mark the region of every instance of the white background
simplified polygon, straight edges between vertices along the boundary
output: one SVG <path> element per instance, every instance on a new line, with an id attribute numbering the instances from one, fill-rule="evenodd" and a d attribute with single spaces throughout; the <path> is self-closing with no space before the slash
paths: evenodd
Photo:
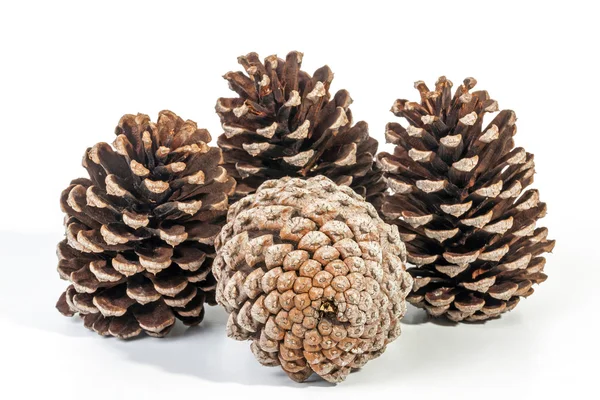
<path id="1" fill-rule="evenodd" d="M 70 2 L 54 1 L 0 3 L 0 282 L 0 391 L 2 398 L 119 399 L 209 398 L 231 394 L 237 398 L 285 398 L 323 396 L 327 399 L 384 396 L 392 398 L 539 398 L 547 396 L 581 395 L 596 385 L 599 361 L 597 292 L 600 281 L 598 182 L 600 67 L 598 60 L 598 14 L 591 2 L 457 1 L 367 2 L 285 1 L 167 2 Z M 80 161 L 86 147 L 100 141 L 112 141 L 114 127 L 123 113 L 144 112 L 153 118 L 166 107 L 210 130 L 214 139 L 221 131 L 213 108 L 217 97 L 231 95 L 221 75 L 230 70 L 239 70 L 235 57 L 255 50 L 262 57 L 276 53 L 283 57 L 291 49 L 305 52 L 303 68 L 310 72 L 327 63 L 335 73 L 332 89 L 348 88 L 354 100 L 352 110 L 356 120 L 368 120 L 371 134 L 382 142 L 385 123 L 396 118 L 388 111 L 396 98 L 419 99 L 412 82 L 421 79 L 432 85 L 443 73 L 457 85 L 471 75 L 505 108 L 515 109 L 518 119 L 517 144 L 536 154 L 536 183 L 550 213 L 543 221 L 558 243 L 545 268 L 550 278 L 512 312 L 486 324 L 453 326 L 429 322 L 420 311 L 411 308 L 403 324 L 403 335 L 379 358 L 335 387 L 318 380 L 305 384 L 292 383 L 279 369 L 262 367 L 253 359 L 248 343 L 232 341 L 224 336 L 225 313 L 219 308 L 209 308 L 203 326 L 186 331 L 179 326 L 167 340 L 144 339 L 127 342 L 101 338 L 83 328 L 80 320 L 61 317 L 53 306 L 65 283 L 58 279 L 54 249 L 62 234 L 62 217 L 58 204 L 59 193 L 71 179 L 83 174 Z"/>

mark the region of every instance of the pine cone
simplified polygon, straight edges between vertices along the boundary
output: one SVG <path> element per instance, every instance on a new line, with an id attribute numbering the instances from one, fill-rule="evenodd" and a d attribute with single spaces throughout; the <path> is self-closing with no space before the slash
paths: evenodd
<path id="1" fill-rule="evenodd" d="M 533 182 L 534 168 L 533 155 L 514 145 L 513 136 L 516 132 L 514 111 L 504 110 L 497 113 L 486 129 L 481 129 L 485 113 L 498 111 L 497 101 L 490 99 L 486 91 L 468 92 L 477 84 L 475 79 L 467 77 L 452 97 L 450 80 L 440 77 L 433 92 L 421 81 L 414 83 L 421 95 L 421 104 L 397 99 L 391 111 L 408 121 L 407 129 L 396 123 L 387 124 L 386 140 L 396 145 L 394 154 L 380 153 L 377 160 L 385 171 L 385 178 L 394 193 L 386 197 L 380 210 L 387 222 L 397 224 L 408 251 L 408 261 L 417 266 L 409 270 L 414 279 L 414 289 L 408 300 L 434 316 L 445 316 L 454 321 L 474 321 L 488 319 L 513 309 L 521 298 L 533 294 L 532 284 L 543 282 L 547 277 L 543 272 L 545 261 L 541 254 L 552 250 L 555 242 L 547 239 L 547 228 L 536 228 L 536 221 L 546 215 L 546 204 L 539 201 L 538 190 L 523 190 Z"/>
<path id="2" fill-rule="evenodd" d="M 341 382 L 351 371 L 383 353 L 387 345 L 401 334 L 399 321 L 406 311 L 405 298 L 413 283 L 403 264 L 405 249 L 396 228 L 382 222 L 374 208 L 348 187 L 335 185 L 331 180 L 321 176 L 304 180 L 290 177 L 268 181 L 259 187 L 256 194 L 245 197 L 230 208 L 227 223 L 216 240 L 217 254 L 213 267 L 217 282 L 217 300 L 230 313 L 227 328 L 228 336 L 238 340 L 252 340 L 251 349 L 260 363 L 269 366 L 280 365 L 294 381 L 303 382 L 314 372 L 331 382 Z"/>
<path id="3" fill-rule="evenodd" d="M 107 143 L 99 143 L 86 151 L 82 162 L 90 178 L 75 179 L 62 194 L 61 205 L 65 213 L 66 237 L 58 246 L 58 271 L 62 279 L 72 282 L 57 303 L 57 309 L 67 317 L 79 313 L 87 327 L 102 335 L 130 338 L 144 331 L 151 336 L 163 336 L 168 333 L 177 318 L 189 325 L 196 325 L 203 319 L 205 301 L 214 304 L 214 288 L 216 283 L 211 273 L 215 237 L 224 223 L 228 204 L 228 195 L 234 192 L 235 182 L 219 164 L 223 161 L 220 149 L 207 146 L 211 135 L 191 121 L 185 121 L 170 111 L 161 111 L 156 125 L 144 114 L 122 116 L 115 133 L 114 150 Z"/>
<path id="4" fill-rule="evenodd" d="M 352 116 L 349 107 L 352 101 L 347 90 L 339 90 L 332 99 L 329 90 L 334 75 L 327 65 L 317 69 L 312 77 L 300 69 L 303 53 L 292 52 L 287 55 L 285 62 L 274 55 L 266 58 L 263 65 L 255 52 L 239 57 L 238 62 L 246 69 L 247 76 L 242 72 L 229 72 L 224 77 L 239 97 L 233 98 L 219 98 L 215 109 L 220 116 L 224 133 L 218 139 L 218 144 L 224 152 L 225 166 L 238 183 L 234 200 L 256 191 L 257 187 L 266 180 L 287 176 L 300 177 L 323 175 L 328 177 L 338 184 L 350 186 L 361 195 L 372 201 L 386 188 L 381 175 L 373 160 L 378 148 L 377 140 L 369 136 L 367 122 L 361 121 L 352 126 Z"/>

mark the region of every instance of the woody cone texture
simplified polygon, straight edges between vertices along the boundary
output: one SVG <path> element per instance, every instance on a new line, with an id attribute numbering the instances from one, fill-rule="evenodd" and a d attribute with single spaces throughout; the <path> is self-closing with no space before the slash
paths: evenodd
<path id="1" fill-rule="evenodd" d="M 375 169 L 374 158 L 378 145 L 377 141 L 369 136 L 367 122 L 361 121 L 352 126 L 352 115 L 349 107 L 352 101 L 347 90 L 340 90 L 333 96 L 328 92 L 334 75 L 328 66 L 324 66 L 316 70 L 312 76 L 300 69 L 303 54 L 295 51 L 288 54 L 285 60 L 270 55 L 262 63 L 257 54 L 252 52 L 237 59 L 247 72 L 229 72 L 224 77 L 239 97 L 231 98 L 221 98 L 217 101 L 216 110 L 221 119 L 224 132 L 218 139 L 218 145 L 223 151 L 227 170 L 238 182 L 235 201 L 247 194 L 253 193 L 265 180 L 287 176 L 300 177 L 324 175 L 338 184 L 350 186 L 372 202 L 386 188 L 380 172 Z"/>
<path id="2" fill-rule="evenodd" d="M 252 340 L 251 348 L 258 361 L 267 366 L 279 365 L 295 381 L 304 381 L 314 372 L 330 382 L 341 382 L 350 372 L 383 353 L 387 345 L 401 334 L 399 321 L 406 311 L 405 298 L 412 285 L 412 279 L 404 269 L 405 247 L 401 241 L 396 227 L 382 222 L 374 208 L 348 187 L 335 185 L 331 180 L 321 176 L 305 180 L 289 177 L 265 182 L 254 195 L 249 195 L 231 207 L 227 224 L 216 241 L 218 251 L 213 268 L 217 282 L 217 300 L 230 313 L 227 328 L 227 335 L 238 340 Z"/>
<path id="3" fill-rule="evenodd" d="M 102 335 L 130 338 L 144 332 L 152 336 L 165 336 L 178 318 L 188 325 L 198 324 L 203 318 L 205 301 L 213 303 L 215 282 L 211 269 L 214 252 L 213 241 L 225 221 L 229 194 L 234 192 L 235 182 L 219 164 L 223 161 L 220 149 L 207 146 L 211 135 L 191 121 L 184 121 L 172 112 L 163 111 L 155 124 L 145 114 L 126 115 L 119 121 L 113 146 L 100 142 L 85 152 L 83 164 L 90 178 L 75 179 L 61 195 L 61 206 L 65 213 L 66 237 L 58 246 L 58 271 L 61 277 L 71 283 L 57 303 L 58 310 L 69 317 L 77 313 L 83 318 L 85 326 Z"/>
<path id="4" fill-rule="evenodd" d="M 546 204 L 539 201 L 538 190 L 524 190 L 533 182 L 534 168 L 533 155 L 514 145 L 513 137 L 516 131 L 514 111 L 504 110 L 497 113 L 486 127 L 482 127 L 484 114 L 498 111 L 497 101 L 490 99 L 486 91 L 469 92 L 477 84 L 474 78 L 466 78 L 452 96 L 450 81 L 441 76 L 432 92 L 421 80 L 415 84 L 421 96 L 420 103 L 397 99 L 391 111 L 408 122 L 406 129 L 396 122 L 387 125 L 386 139 L 396 146 L 393 154 L 382 153 L 377 157 L 392 193 L 386 197 L 380 210 L 388 222 L 397 224 L 408 251 L 408 261 L 417 266 L 409 270 L 414 279 L 414 289 L 408 300 L 434 316 L 445 316 L 454 321 L 474 321 L 488 319 L 513 309 L 521 298 L 533 294 L 533 285 L 543 282 L 547 277 L 543 272 L 545 260 L 541 255 L 554 249 L 554 241 L 547 239 L 547 228 L 536 228 L 537 220 L 546 214 Z"/>

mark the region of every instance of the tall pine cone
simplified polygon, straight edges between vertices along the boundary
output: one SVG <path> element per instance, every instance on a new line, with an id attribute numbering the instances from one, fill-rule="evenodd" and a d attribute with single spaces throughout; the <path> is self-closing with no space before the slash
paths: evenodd
<path id="1" fill-rule="evenodd" d="M 238 183 L 234 200 L 254 192 L 265 180 L 287 176 L 304 177 L 323 175 L 328 177 L 338 184 L 350 186 L 361 195 L 372 201 L 386 188 L 373 160 L 379 146 L 376 140 L 369 136 L 367 122 L 361 121 L 352 126 L 352 115 L 349 107 L 352 101 L 347 90 L 339 90 L 332 99 L 329 90 L 334 75 L 327 65 L 316 70 L 312 77 L 300 69 L 303 54 L 295 51 L 288 54 L 285 61 L 274 55 L 266 58 L 263 65 L 255 52 L 238 58 L 238 62 L 245 68 L 247 75 L 242 72 L 229 72 L 224 77 L 239 97 L 218 99 L 216 107 L 224 132 L 218 139 L 218 145 L 224 151 L 225 167 Z"/>
<path id="2" fill-rule="evenodd" d="M 543 282 L 547 277 L 543 272 L 545 260 L 541 255 L 552 250 L 555 242 L 547 239 L 547 228 L 536 228 L 536 221 L 546 215 L 546 204 L 539 201 L 538 190 L 523 190 L 533 182 L 534 168 L 533 155 L 514 145 L 513 137 L 516 132 L 514 111 L 501 110 L 486 128 L 482 128 L 485 113 L 498 111 L 497 101 L 490 99 L 486 91 L 468 92 L 477 84 L 474 78 L 466 78 L 452 97 L 450 81 L 441 76 L 432 92 L 421 80 L 415 84 L 421 95 L 421 103 L 397 100 L 391 111 L 408 122 L 407 129 L 396 123 L 387 124 L 386 140 L 396 145 L 394 154 L 380 153 L 378 159 L 393 194 L 386 196 L 380 210 L 388 222 L 397 224 L 408 251 L 408 261 L 417 266 L 408 270 L 414 278 L 414 289 L 408 300 L 434 316 L 445 316 L 454 321 L 474 321 L 488 319 L 513 309 L 521 298 L 533 294 L 532 284 Z"/>
<path id="3" fill-rule="evenodd" d="M 230 313 L 227 329 L 228 336 L 241 340 L 252 340 L 251 348 L 258 361 L 267 366 L 280 365 L 293 380 L 304 381 L 314 372 L 331 382 L 341 382 L 350 372 L 383 353 L 387 344 L 400 336 L 400 321 L 406 310 L 405 298 L 412 286 L 412 279 L 404 268 L 405 247 L 400 239 L 397 228 L 383 222 L 373 207 L 348 187 L 338 186 L 322 175 L 306 180 L 288 177 L 265 182 L 255 193 L 244 198 L 230 208 L 227 223 L 215 242 L 218 252 L 212 269 L 217 279 L 217 300 Z"/>
<path id="4" fill-rule="evenodd" d="M 102 335 L 130 338 L 144 332 L 152 336 L 165 336 L 178 318 L 188 325 L 198 324 L 203 318 L 205 301 L 214 304 L 215 281 L 211 271 L 214 249 L 213 241 L 225 221 L 229 195 L 235 191 L 235 182 L 221 166 L 222 156 L 220 149 L 206 145 L 211 139 L 209 132 L 198 128 L 193 121 L 185 121 L 170 111 L 162 111 L 156 124 L 143 114 L 123 116 L 116 129 L 117 137 L 113 144 L 99 143 L 86 151 L 82 162 L 90 177 L 74 180 L 61 196 L 61 206 L 65 213 L 66 237 L 58 246 L 58 271 L 62 279 L 72 282 L 57 303 L 57 309 L 67 317 L 79 313 L 87 327 Z"/>

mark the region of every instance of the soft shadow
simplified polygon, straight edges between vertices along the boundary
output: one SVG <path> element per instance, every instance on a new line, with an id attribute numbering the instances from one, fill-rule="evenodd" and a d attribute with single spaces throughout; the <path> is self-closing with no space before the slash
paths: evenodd
<path id="1" fill-rule="evenodd" d="M 435 325 L 453 327 L 457 326 L 458 324 L 444 317 L 439 318 L 431 317 L 424 309 L 418 308 L 408 303 L 407 307 L 407 311 L 403 319 L 402 318 L 402 323 L 408 325 L 419 325 L 427 323 L 430 323 Z"/>
<path id="2" fill-rule="evenodd" d="M 401 380 L 415 379 L 420 380 L 424 374 L 432 376 L 453 374 L 457 364 L 485 367 L 487 361 L 480 355 L 492 353 L 494 348 L 507 339 L 522 321 L 518 316 L 508 316 L 501 325 L 484 324 L 456 324 L 447 320 L 428 317 L 424 311 L 411 306 L 412 309 L 402 321 L 402 333 L 400 338 L 389 345 L 382 357 L 365 366 L 358 378 L 364 382 L 377 382 L 382 383 Z M 446 328 L 451 325 L 453 329 Z"/>
<path id="3" fill-rule="evenodd" d="M 225 335 L 226 313 L 219 307 L 208 307 L 205 320 L 198 327 L 186 328 L 180 324 L 165 339 L 156 339 L 148 337 L 133 341 L 110 340 L 105 342 L 107 347 L 124 354 L 128 359 L 138 363 L 153 365 L 171 373 L 190 375 L 203 379 L 215 382 L 232 382 L 248 385 L 267 385 L 296 387 L 300 388 L 311 386 L 325 387 L 333 385 L 314 375 L 306 382 L 300 384 L 290 380 L 279 367 L 266 368 L 260 365 L 251 352 L 249 342 L 239 342 L 229 338 Z"/>
<path id="4" fill-rule="evenodd" d="M 56 270 L 57 260 L 55 252 L 57 243 L 63 238 L 61 234 L 40 234 L 30 235 L 21 233 L 5 232 L 0 232 L 0 252 L 3 257 L 4 277 L 0 281 L 0 300 L 4 306 L 0 310 L 0 315 L 18 324 L 31 328 L 60 334 L 71 337 L 84 337 L 88 334 L 86 329 L 81 329 L 82 321 L 78 318 L 67 318 L 61 315 L 55 308 L 56 301 L 68 285 L 65 281 L 61 280 Z"/>

